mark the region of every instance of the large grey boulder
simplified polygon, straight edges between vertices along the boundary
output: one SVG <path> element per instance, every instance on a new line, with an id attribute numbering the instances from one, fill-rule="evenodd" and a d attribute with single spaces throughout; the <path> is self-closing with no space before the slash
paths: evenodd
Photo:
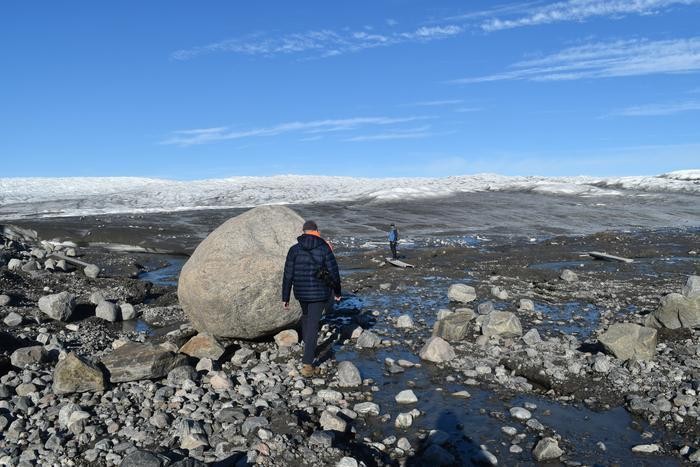
<path id="1" fill-rule="evenodd" d="M 283 206 L 262 206 L 250 210 L 224 223 L 210 234 L 196 249 L 184 266 L 179 277 L 178 292 L 179 301 L 193 325 L 198 331 L 221 337 L 252 339 L 273 334 L 283 329 L 291 327 L 302 315 L 296 300 L 291 301 L 289 310 L 284 310 L 281 304 L 281 290 L 283 270 L 287 252 L 300 234 L 304 220 L 292 210 Z"/>
<path id="2" fill-rule="evenodd" d="M 114 383 L 152 379 L 159 379 L 165 377 L 173 368 L 186 364 L 186 357 L 181 354 L 176 354 L 159 346 L 130 342 L 118 348 L 103 358 L 102 362 L 110 374 L 110 382 Z"/>
<path id="3" fill-rule="evenodd" d="M 419 354 L 421 359 L 436 363 L 440 363 L 452 360 L 456 357 L 456 355 L 451 345 L 446 341 L 439 337 L 435 336 L 428 339 Z"/>
<path id="4" fill-rule="evenodd" d="M 464 303 L 468 303 L 474 301 L 476 298 L 476 292 L 474 287 L 464 284 L 452 284 L 448 289 L 448 299 L 453 302 Z"/>
<path id="5" fill-rule="evenodd" d="M 38 306 L 41 311 L 52 319 L 60 321 L 67 321 L 71 316 L 75 307 L 75 295 L 65 291 L 60 293 L 44 296 L 39 299 Z"/>
<path id="6" fill-rule="evenodd" d="M 105 378 L 101 369 L 95 365 L 80 357 L 73 353 L 69 353 L 66 357 L 57 364 L 54 370 L 52 389 L 54 393 L 59 395 L 80 392 L 97 392 L 105 390 Z"/>
<path id="7" fill-rule="evenodd" d="M 645 322 L 646 326 L 657 328 L 679 329 L 680 328 L 693 328 L 700 327 L 700 295 L 692 298 L 676 293 L 671 293 L 662 298 L 659 308 L 654 312 L 648 315 Z"/>
<path id="8" fill-rule="evenodd" d="M 610 326 L 607 331 L 599 337 L 599 341 L 609 353 L 621 360 L 627 360 L 631 359 L 640 360 L 649 360 L 653 359 L 656 353 L 657 337 L 657 330 L 632 323 L 617 323 Z"/>
<path id="9" fill-rule="evenodd" d="M 449 342 L 457 342 L 463 339 L 466 334 L 469 327 L 469 323 L 474 319 L 475 315 L 473 311 L 468 309 L 463 309 L 462 311 L 456 312 L 440 320 L 436 321 L 433 330 L 433 336 L 437 336 Z"/>
<path id="10" fill-rule="evenodd" d="M 520 321 L 516 315 L 510 312 L 494 311 L 484 317 L 482 324 L 482 334 L 488 337 L 494 336 L 495 335 L 503 337 L 518 337 L 522 335 L 522 327 Z"/>

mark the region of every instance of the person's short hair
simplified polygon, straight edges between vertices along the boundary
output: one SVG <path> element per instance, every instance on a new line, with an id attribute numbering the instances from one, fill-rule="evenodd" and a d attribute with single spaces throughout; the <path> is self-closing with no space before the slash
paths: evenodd
<path id="1" fill-rule="evenodd" d="M 316 231 L 318 230 L 318 226 L 315 221 L 311 220 L 308 220 L 304 222 L 302 230 L 305 231 Z"/>

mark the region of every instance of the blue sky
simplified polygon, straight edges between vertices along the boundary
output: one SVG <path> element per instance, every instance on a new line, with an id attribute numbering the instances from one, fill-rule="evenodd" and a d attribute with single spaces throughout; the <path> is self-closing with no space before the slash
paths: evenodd
<path id="1" fill-rule="evenodd" d="M 347 2 L 120 1 L 6 2 L 0 14 L 0 159 L 0 177 L 133 175 L 183 179 L 291 173 L 380 177 L 395 176 L 444 176 L 483 172 L 524 175 L 646 175 L 700 166 L 700 0 L 572 0 L 557 2 L 370 0 Z"/>

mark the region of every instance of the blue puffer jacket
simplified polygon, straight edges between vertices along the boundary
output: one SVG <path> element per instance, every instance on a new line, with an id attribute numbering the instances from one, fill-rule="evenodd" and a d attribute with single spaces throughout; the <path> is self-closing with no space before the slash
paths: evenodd
<path id="1" fill-rule="evenodd" d="M 331 290 L 315 276 L 320 265 L 325 265 L 335 283 L 334 292 L 336 296 L 341 296 L 341 285 L 338 265 L 335 257 L 330 247 L 323 239 L 313 235 L 305 234 L 298 237 L 298 243 L 290 248 L 285 263 L 282 293 L 283 302 L 289 302 L 291 292 L 293 287 L 295 299 L 305 302 L 316 302 L 329 300 L 331 296 Z"/>

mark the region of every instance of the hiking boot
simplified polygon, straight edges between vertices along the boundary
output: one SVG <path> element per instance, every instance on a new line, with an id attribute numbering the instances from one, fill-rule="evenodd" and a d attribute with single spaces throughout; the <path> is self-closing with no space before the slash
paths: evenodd
<path id="1" fill-rule="evenodd" d="M 308 364 L 304 364 L 301 371 L 301 375 L 304 377 L 308 378 L 316 375 L 317 373 L 317 369 L 312 365 Z"/>

